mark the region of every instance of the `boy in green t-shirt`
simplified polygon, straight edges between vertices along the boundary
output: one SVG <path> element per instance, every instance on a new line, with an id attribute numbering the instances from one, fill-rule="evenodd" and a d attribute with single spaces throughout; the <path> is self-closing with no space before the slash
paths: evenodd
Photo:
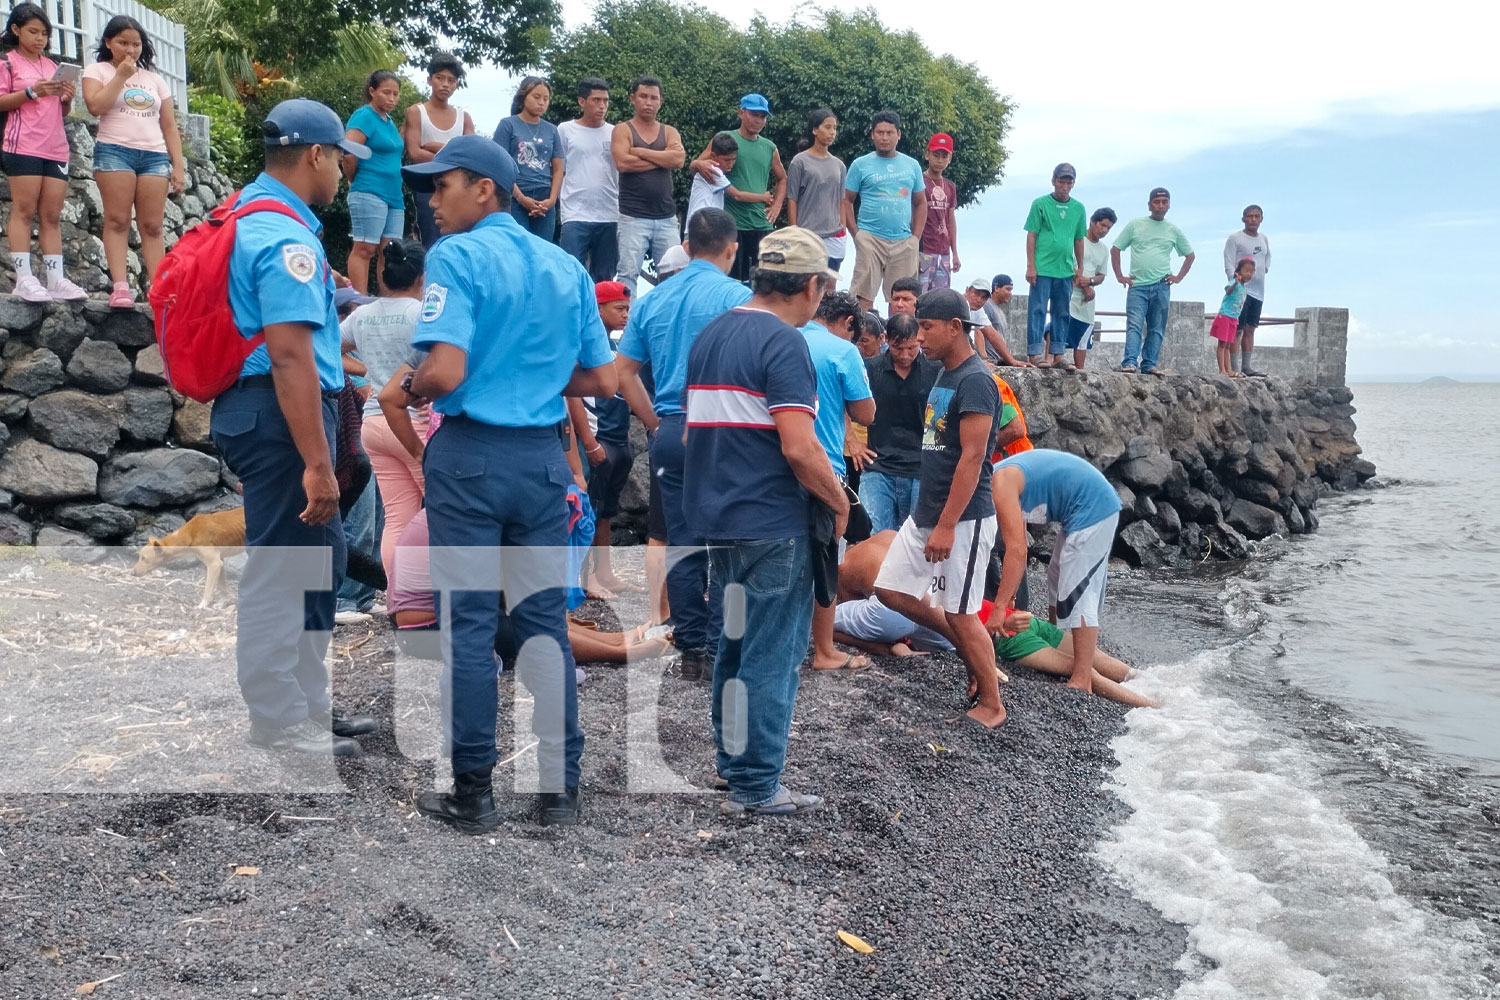
<path id="1" fill-rule="evenodd" d="M 1071 164 L 1059 163 L 1052 174 L 1053 192 L 1033 200 L 1024 228 L 1026 232 L 1026 279 L 1029 284 L 1027 335 L 1028 360 L 1039 367 L 1050 366 L 1044 355 L 1044 335 L 1050 303 L 1055 340 L 1064 340 L 1068 328 L 1069 304 L 1073 289 L 1083 274 L 1084 238 L 1087 226 L 1086 208 L 1070 195 L 1077 173 Z"/>
<path id="2" fill-rule="evenodd" d="M 1050 622 L 1026 612 L 1012 610 L 1004 622 L 1006 632 L 993 635 L 997 658 L 1014 662 L 1038 671 L 1065 677 L 1072 675 L 1072 637 Z M 1158 707 L 1155 702 L 1122 686 L 1122 682 L 1135 675 L 1135 671 L 1123 662 L 1100 651 L 1095 652 L 1092 682 L 1093 692 L 1131 707 Z M 979 614 L 981 621 L 988 622 L 994 606 L 984 601 Z"/>

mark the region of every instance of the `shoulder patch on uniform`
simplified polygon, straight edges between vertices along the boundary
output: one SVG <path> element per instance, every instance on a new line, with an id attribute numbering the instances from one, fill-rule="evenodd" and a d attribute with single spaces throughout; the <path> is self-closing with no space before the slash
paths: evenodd
<path id="1" fill-rule="evenodd" d="M 288 273 L 299 282 L 306 283 L 316 274 L 316 256 L 313 248 L 305 244 L 285 244 L 282 248 L 283 264 Z"/>
<path id="2" fill-rule="evenodd" d="M 432 322 L 438 319 L 444 311 L 448 290 L 443 286 L 436 284 L 429 284 L 424 295 L 420 318 L 422 322 Z"/>

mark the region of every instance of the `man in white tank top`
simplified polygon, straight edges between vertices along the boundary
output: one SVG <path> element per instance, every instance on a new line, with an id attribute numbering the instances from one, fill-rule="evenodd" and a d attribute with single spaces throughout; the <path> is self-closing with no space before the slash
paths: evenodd
<path id="1" fill-rule="evenodd" d="M 605 120 L 609 101 L 608 85 L 603 79 L 591 77 L 580 81 L 577 93 L 581 114 L 579 118 L 559 125 L 559 150 L 564 163 L 564 177 L 559 197 L 561 224 L 560 246 L 580 261 L 596 282 L 613 280 L 618 260 L 617 230 L 619 174 L 610 150 L 614 125 Z"/>
<path id="2" fill-rule="evenodd" d="M 431 91 L 430 100 L 410 106 L 405 114 L 402 132 L 409 161 L 414 164 L 431 161 L 450 139 L 476 131 L 469 114 L 449 101 L 466 77 L 466 70 L 457 58 L 447 52 L 439 52 L 430 60 L 428 81 Z M 440 236 L 426 195 L 417 194 L 415 198 L 419 237 L 424 245 L 430 247 Z"/>

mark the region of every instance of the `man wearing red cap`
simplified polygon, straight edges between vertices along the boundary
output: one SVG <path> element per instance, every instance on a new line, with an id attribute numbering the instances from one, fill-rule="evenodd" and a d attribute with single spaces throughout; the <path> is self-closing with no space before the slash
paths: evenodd
<path id="1" fill-rule="evenodd" d="M 932 135 L 929 142 L 926 169 L 923 176 L 926 192 L 928 210 L 919 245 L 919 279 L 923 293 L 934 287 L 950 287 L 951 273 L 960 269 L 956 240 L 956 188 L 943 175 L 951 160 L 954 148 L 953 137 L 945 132 Z"/>

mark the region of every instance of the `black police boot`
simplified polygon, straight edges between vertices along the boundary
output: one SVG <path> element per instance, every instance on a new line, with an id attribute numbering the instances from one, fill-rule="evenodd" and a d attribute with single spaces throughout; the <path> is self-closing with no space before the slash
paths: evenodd
<path id="1" fill-rule="evenodd" d="M 426 791 L 417 796 L 416 805 L 419 812 L 433 819 L 449 824 L 461 832 L 474 835 L 490 832 L 500 825 L 501 819 L 495 807 L 492 786 L 492 768 L 487 767 L 479 770 L 454 774 L 454 789 L 448 793 Z"/>
<path id="2" fill-rule="evenodd" d="M 329 730 L 337 737 L 349 738 L 371 734 L 377 731 L 378 725 L 373 717 L 365 715 L 347 715 L 334 707 L 329 715 L 321 716 L 316 715 L 312 718 L 321 726 Z"/>
<path id="3" fill-rule="evenodd" d="M 714 654 L 706 649 L 683 649 L 680 654 L 679 673 L 682 679 L 702 683 L 712 682 L 714 666 Z"/>
<path id="4" fill-rule="evenodd" d="M 538 797 L 538 818 L 541 825 L 576 825 L 580 815 L 580 788 L 572 787 L 561 793 L 553 792 L 540 793 Z"/>
<path id="5" fill-rule="evenodd" d="M 362 751 L 358 743 L 352 740 L 332 735 L 329 730 L 312 719 L 306 719 L 291 726 L 283 728 L 269 727 L 253 722 L 247 739 L 251 745 L 262 749 L 281 750 L 312 754 L 356 757 L 361 755 Z"/>

